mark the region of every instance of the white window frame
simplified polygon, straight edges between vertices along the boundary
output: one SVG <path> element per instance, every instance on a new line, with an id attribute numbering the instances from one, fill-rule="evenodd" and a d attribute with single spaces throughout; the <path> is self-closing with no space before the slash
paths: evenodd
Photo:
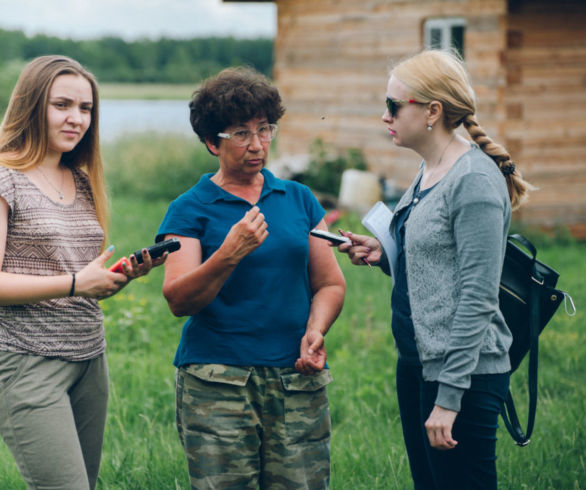
<path id="1" fill-rule="evenodd" d="M 447 50 L 453 47 L 453 42 L 451 32 L 452 27 L 463 27 L 465 33 L 466 25 L 466 21 L 464 18 L 456 17 L 452 17 L 448 18 L 434 18 L 426 20 L 424 26 L 424 44 L 426 48 L 431 48 L 431 33 L 432 29 L 439 29 L 441 32 L 441 46 L 438 48 Z"/>

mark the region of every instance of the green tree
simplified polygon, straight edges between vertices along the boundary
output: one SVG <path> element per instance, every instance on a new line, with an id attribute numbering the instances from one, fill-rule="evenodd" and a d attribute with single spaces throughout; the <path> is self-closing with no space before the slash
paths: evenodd
<path id="1" fill-rule="evenodd" d="M 0 117 L 3 117 L 5 111 L 8 105 L 9 99 L 18 78 L 25 65 L 24 61 L 17 59 L 15 59 L 0 65 Z"/>
<path id="2" fill-rule="evenodd" d="M 47 54 L 63 54 L 78 60 L 97 76 L 101 82 L 145 82 L 196 83 L 226 67 L 236 65 L 248 65 L 270 77 L 272 73 L 273 57 L 273 39 L 238 39 L 231 37 L 219 37 L 184 39 L 162 38 L 158 40 L 141 39 L 131 42 L 112 36 L 96 39 L 79 41 L 59 38 L 42 34 L 29 37 L 18 31 L 0 30 L 0 65 L 12 59 L 28 59 Z"/>
<path id="3" fill-rule="evenodd" d="M 22 50 L 26 40 L 26 36 L 21 31 L 14 31 L 0 30 L 0 66 L 4 60 L 5 61 L 16 59 L 23 59 L 24 57 Z"/>

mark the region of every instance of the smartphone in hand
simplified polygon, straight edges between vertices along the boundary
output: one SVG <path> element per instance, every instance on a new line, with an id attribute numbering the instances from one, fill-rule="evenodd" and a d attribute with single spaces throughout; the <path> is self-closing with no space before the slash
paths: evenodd
<path id="1" fill-rule="evenodd" d="M 340 245 L 344 243 L 351 243 L 351 240 L 347 237 L 335 234 L 324 230 L 318 229 L 314 229 L 310 231 L 310 235 L 327 240 L 336 246 Z"/>
<path id="2" fill-rule="evenodd" d="M 170 253 L 180 249 L 181 245 L 179 239 L 174 237 L 147 247 L 151 259 L 155 259 L 163 255 L 167 251 Z M 115 272 L 123 273 L 123 269 L 122 267 L 125 262 L 129 266 L 130 264 L 129 258 L 123 257 L 109 268 L 110 271 Z M 138 264 L 143 263 L 142 248 L 134 252 Z"/>

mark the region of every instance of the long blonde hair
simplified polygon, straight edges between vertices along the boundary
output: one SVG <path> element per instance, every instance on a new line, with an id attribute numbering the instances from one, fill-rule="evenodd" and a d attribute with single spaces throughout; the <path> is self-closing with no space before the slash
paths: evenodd
<path id="1" fill-rule="evenodd" d="M 504 146 L 494 142 L 476 120 L 476 100 L 469 78 L 461 58 L 452 52 L 437 50 L 425 50 L 414 56 L 399 63 L 390 72 L 411 90 L 414 99 L 423 102 L 439 101 L 443 107 L 443 123 L 447 129 L 453 130 L 463 124 L 473 140 L 483 151 L 493 159 L 505 177 L 512 207 L 517 210 L 527 198 L 530 191 L 536 188 L 523 179 L 521 173 Z"/>
<path id="2" fill-rule="evenodd" d="M 65 56 L 50 55 L 36 58 L 29 62 L 23 70 L 12 93 L 6 113 L 0 129 L 0 165 L 14 169 L 23 170 L 37 166 L 44 160 L 48 150 L 48 134 L 47 111 L 50 88 L 57 77 L 67 74 L 83 76 L 91 85 L 93 100 L 90 126 L 80 142 L 73 150 L 62 155 L 61 163 L 70 168 L 79 168 L 87 173 L 91 187 L 97 218 L 106 234 L 108 226 L 108 209 L 105 182 L 99 142 L 99 99 L 96 78 L 76 61 Z"/>

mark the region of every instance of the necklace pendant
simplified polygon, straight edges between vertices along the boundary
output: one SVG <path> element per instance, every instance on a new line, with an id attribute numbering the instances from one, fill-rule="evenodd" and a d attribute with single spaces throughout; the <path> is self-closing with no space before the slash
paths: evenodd
<path id="1" fill-rule="evenodd" d="M 59 199 L 62 200 L 64 199 L 64 196 L 62 192 L 60 190 L 59 193 Z"/>

